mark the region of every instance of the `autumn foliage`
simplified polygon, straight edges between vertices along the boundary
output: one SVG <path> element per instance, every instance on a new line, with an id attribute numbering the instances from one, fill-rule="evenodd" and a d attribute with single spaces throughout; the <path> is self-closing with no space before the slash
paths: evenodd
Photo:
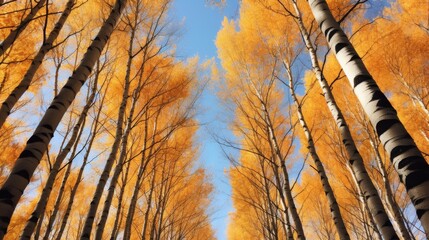
<path id="1" fill-rule="evenodd" d="M 233 136 L 205 136 L 216 139 L 231 164 L 226 174 L 230 183 L 233 209 L 228 216 L 227 238 L 236 240 L 247 239 L 385 239 L 387 230 L 380 226 L 380 215 L 384 214 L 393 239 L 415 240 L 428 238 L 427 205 L 415 212 L 416 205 L 429 199 L 426 191 L 412 188 L 429 185 L 429 176 L 410 182 L 402 169 L 412 172 L 414 165 L 410 158 L 396 162 L 396 157 L 412 149 L 427 162 L 419 165 L 426 172 L 429 149 L 429 124 L 428 3 L 420 0 L 372 1 L 328 0 L 329 9 L 346 34 L 381 91 L 394 108 L 407 133 L 403 137 L 412 139 L 416 145 L 395 149 L 397 156 L 386 150 L 380 126 L 373 126 L 367 106 L 362 107 L 357 86 L 350 85 L 336 55 L 345 45 L 332 50 L 327 43 L 337 32 L 320 32 L 311 1 L 281 0 L 241 0 L 236 18 L 224 18 L 215 40 L 219 61 L 210 65 L 195 57 L 184 59 L 177 56 L 175 42 L 178 30 L 171 10 L 173 0 L 120 0 L 18 1 L 0 0 L 0 100 L 3 106 L 0 110 L 0 239 L 183 239 L 202 240 L 215 239 L 217 229 L 212 226 L 212 195 L 215 190 L 208 171 L 202 166 L 199 145 L 198 101 L 206 84 L 202 76 L 212 67 L 210 83 L 223 105 L 214 107 L 227 111 L 225 119 Z M 351 144 L 364 165 L 364 173 L 357 172 L 349 148 Z M 54 109 L 62 112 L 57 125 L 45 116 Z M 369 185 L 375 186 L 376 192 L 370 196 L 363 186 Z M 222 6 L 229 1 L 207 1 L 211 5 Z M 374 104 L 377 111 L 390 104 L 379 102 Z M 345 138 L 344 128 L 351 132 L 352 144 Z M 375 206 L 369 197 L 378 199 L 382 206 Z M 41 127 L 53 132 L 40 134 Z M 362 174 L 370 177 L 363 185 Z M 30 144 L 38 145 L 31 150 L 25 150 Z M 395 142 L 402 144 L 403 139 L 395 138 Z"/>

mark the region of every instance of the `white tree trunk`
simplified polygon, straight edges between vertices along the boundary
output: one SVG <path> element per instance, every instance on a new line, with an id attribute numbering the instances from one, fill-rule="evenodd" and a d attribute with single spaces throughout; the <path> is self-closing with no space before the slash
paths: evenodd
<path id="1" fill-rule="evenodd" d="M 289 81 L 289 87 L 292 98 L 297 108 L 298 119 L 304 131 L 307 141 L 308 146 L 307 147 L 310 154 L 315 164 L 316 168 L 321 180 L 324 191 L 329 203 L 331 214 L 339 236 L 340 240 L 346 240 L 350 238 L 341 215 L 340 209 L 333 191 L 325 171 L 323 164 L 318 156 L 311 132 L 308 127 L 303 114 L 301 106 L 295 93 L 293 79 L 290 67 L 288 63 L 284 62 L 284 65 L 286 69 Z"/>
<path id="2" fill-rule="evenodd" d="M 347 163 L 352 169 L 352 174 L 357 180 L 356 182 L 361 190 L 368 204 L 371 213 L 380 231 L 386 239 L 398 239 L 398 238 L 385 210 L 380 197 L 364 166 L 363 158 L 358 151 L 348 126 L 343 115 L 336 102 L 329 85 L 323 74 L 318 62 L 317 55 L 307 30 L 303 24 L 301 14 L 297 5 L 296 0 L 292 0 L 297 16 L 297 22 L 307 49 L 311 59 L 313 70 L 320 85 L 327 104 L 330 111 L 339 129 L 339 130 L 343 144 L 347 152 L 349 159 Z"/>
<path id="3" fill-rule="evenodd" d="M 42 157 L 45 153 L 56 129 L 65 113 L 89 75 L 114 29 L 123 9 L 125 8 L 126 0 L 117 0 L 108 18 L 91 44 L 78 67 L 74 72 L 60 92 L 54 99 L 50 106 L 45 113 L 35 131 L 28 141 L 23 151 L 18 158 L 8 178 L 0 190 L 0 239 L 3 239 L 12 216 L 18 202 L 29 182 Z"/>
<path id="4" fill-rule="evenodd" d="M 280 153 L 280 148 L 275 134 L 273 125 L 269 115 L 268 110 L 265 103 L 263 98 L 260 93 L 252 83 L 251 84 L 255 91 L 255 93 L 260 101 L 263 113 L 262 114 L 268 130 L 270 146 L 276 163 L 280 165 L 283 172 L 284 182 L 283 189 L 284 193 L 290 213 L 295 225 L 295 229 L 297 234 L 297 239 L 304 240 L 306 239 L 302 223 L 297 210 L 292 193 L 289 180 L 288 172 L 284 162 L 284 158 L 281 152 Z"/>
<path id="5" fill-rule="evenodd" d="M 332 15 L 326 1 L 322 0 L 310 0 L 309 3 L 314 16 L 341 66 L 348 78 L 353 89 L 376 131 L 392 162 L 407 190 L 409 196 L 416 209 L 417 215 L 426 232 L 426 236 L 429 237 L 429 167 L 415 143 L 398 118 L 396 110 L 394 109 L 387 98 L 381 91 L 375 81 L 369 73 L 360 57 L 337 22 Z"/>

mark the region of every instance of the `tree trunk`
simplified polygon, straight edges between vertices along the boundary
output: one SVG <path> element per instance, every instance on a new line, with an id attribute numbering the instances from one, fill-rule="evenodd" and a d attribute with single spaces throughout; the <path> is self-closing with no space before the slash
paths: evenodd
<path id="1" fill-rule="evenodd" d="M 97 213 L 97 209 L 103 193 L 104 188 L 109 178 L 110 173 L 116 158 L 124 132 L 123 131 L 123 127 L 126 107 L 128 102 L 129 94 L 130 82 L 130 78 L 132 65 L 132 61 L 134 56 L 132 52 L 133 50 L 133 44 L 134 40 L 135 28 L 132 29 L 129 41 L 128 59 L 127 62 L 124 89 L 122 98 L 120 106 L 118 113 L 118 117 L 116 126 L 116 130 L 114 142 L 102 173 L 99 180 L 93 197 L 90 206 L 86 219 L 83 231 L 82 232 L 81 239 L 90 239 L 94 220 Z"/>
<path id="2" fill-rule="evenodd" d="M 351 173 L 353 181 L 355 184 L 357 189 L 358 195 L 358 197 L 363 207 L 364 213 L 363 215 L 368 215 L 369 220 L 369 224 L 366 222 L 363 223 L 366 224 L 370 226 L 374 231 L 377 236 L 377 239 L 381 240 L 383 239 L 381 234 L 379 230 L 377 228 L 377 224 L 376 226 L 375 220 L 373 216 L 370 211 L 367 200 L 364 195 L 362 191 L 362 190 L 357 182 L 358 181 L 354 174 Z M 351 172 L 353 171 L 350 165 L 347 165 L 347 169 Z M 371 235 L 370 232 L 367 232 L 367 234 Z M 365 218 L 362 219 L 365 220 Z"/>
<path id="3" fill-rule="evenodd" d="M 122 203 L 125 193 L 125 187 L 127 183 L 128 179 L 129 172 L 130 168 L 130 160 L 128 160 L 127 167 L 126 166 L 125 176 L 123 176 L 122 180 L 122 184 L 121 189 L 118 200 L 118 205 L 116 214 L 115 221 L 110 239 L 112 240 L 116 239 L 119 233 L 120 226 L 121 226 L 125 208 L 123 210 Z"/>
<path id="4" fill-rule="evenodd" d="M 371 135 L 370 138 L 370 142 L 375 152 L 375 156 L 378 168 L 382 177 L 383 184 L 385 189 L 385 201 L 392 211 L 391 212 L 392 217 L 397 225 L 399 230 L 399 233 L 404 240 L 410 240 L 412 239 L 408 231 L 403 218 L 400 213 L 400 209 L 395 200 L 394 195 L 391 189 L 390 182 L 388 178 L 388 174 L 386 169 L 382 161 L 378 147 L 377 148 L 378 144 L 375 143 Z"/>
<path id="5" fill-rule="evenodd" d="M 70 193 L 69 199 L 63 218 L 61 222 L 60 228 L 57 235 L 55 239 L 57 240 L 61 240 L 62 238 L 63 233 L 68 222 L 68 219 L 70 215 L 72 206 L 73 206 L 74 200 L 76 194 L 81 181 L 82 181 L 83 173 L 86 166 L 88 162 L 89 156 L 95 139 L 99 130 L 98 125 L 100 124 L 99 121 L 103 104 L 105 99 L 105 95 L 101 102 L 100 108 L 93 122 L 92 130 L 91 131 L 91 135 L 88 143 L 88 147 L 82 161 L 82 163 L 77 176 L 76 181 Z M 47 238 L 43 238 L 45 239 L 43 240 L 47 240 Z M 46 233 L 45 236 L 46 237 Z"/>
<path id="6" fill-rule="evenodd" d="M 398 118 L 396 110 L 392 106 L 387 98 L 381 91 L 375 81 L 369 73 L 361 59 L 337 22 L 332 15 L 326 1 L 322 0 L 310 0 L 309 3 L 314 16 L 326 38 L 337 59 L 348 78 L 353 89 L 376 131 L 392 162 L 407 190 L 409 196 L 416 209 L 417 215 L 426 233 L 426 237 L 429 237 L 429 166 L 423 157 L 412 138 Z"/>
<path id="7" fill-rule="evenodd" d="M 141 239 L 144 240 L 146 239 L 146 234 L 148 226 L 149 219 L 149 215 L 151 208 L 152 202 L 152 198 L 155 186 L 156 167 L 156 166 L 155 162 L 154 165 L 152 169 L 152 176 L 149 195 L 148 199 L 146 201 L 147 206 L 144 217 L 144 221 L 143 226 Z M 151 234 L 152 236 L 152 233 Z"/>
<path id="8" fill-rule="evenodd" d="M 21 238 L 22 240 L 31 238 L 40 216 L 44 212 L 57 176 L 59 172 L 61 166 L 64 160 L 67 156 L 74 145 L 76 145 L 81 136 L 88 112 L 91 107 L 96 95 L 97 87 L 96 80 L 97 82 L 97 76 L 90 95 L 79 117 L 78 121 L 74 127 L 72 134 L 68 142 L 58 155 L 53 166 L 46 183 L 39 201 L 34 211 L 27 222 L 22 234 Z M 70 159 L 73 159 L 73 155 Z M 71 165 L 71 162 L 67 163 Z"/>
<path id="9" fill-rule="evenodd" d="M 301 13 L 298 8 L 296 0 L 292 0 L 297 17 L 297 22 L 305 44 L 310 56 L 313 70 L 320 85 L 329 109 L 332 115 L 335 120 L 340 132 L 343 144 L 347 152 L 349 158 L 348 165 L 350 165 L 352 172 L 356 178 L 362 192 L 367 200 L 369 208 L 374 219 L 383 236 L 387 239 L 399 239 L 387 215 L 379 195 L 365 168 L 362 156 L 360 154 L 351 135 L 350 130 L 334 98 L 329 85 L 323 74 L 318 62 L 316 53 L 307 30 L 302 21 Z"/>
<path id="10" fill-rule="evenodd" d="M 274 130 L 274 128 L 264 101 L 261 95 L 253 85 L 256 92 L 256 94 L 260 102 L 261 102 L 264 119 L 266 122 L 269 135 L 270 146 L 276 163 L 280 165 L 283 172 L 284 178 L 284 183 L 283 188 L 284 192 L 291 215 L 294 222 L 298 240 L 299 239 L 305 239 L 305 236 L 301 220 L 295 205 L 290 186 L 288 172 L 283 160 L 284 158 L 281 153 Z"/>
<path id="11" fill-rule="evenodd" d="M 270 235 L 274 235 L 273 239 L 278 239 L 278 234 L 276 229 L 275 231 L 275 224 L 277 220 L 277 216 L 276 212 L 277 206 L 273 206 L 271 198 L 270 188 L 270 184 L 268 180 L 268 177 L 266 173 L 264 163 L 264 159 L 260 160 L 260 165 L 262 173 L 263 183 L 263 188 L 267 199 L 266 202 L 267 205 L 269 218 L 268 218 L 266 223 L 268 226 Z M 280 195 L 281 196 L 279 197 L 284 199 L 283 201 L 286 201 L 283 195 L 284 195 L 281 187 L 281 183 L 279 179 L 278 172 L 279 171 L 274 170 L 277 166 L 270 166 L 273 168 L 276 181 L 277 186 L 276 187 L 277 190 Z M 287 226 L 283 225 L 286 232 Z M 290 236 L 292 234 L 285 234 Z M 273 165 L 275 164 L 271 164 L 269 165 Z"/>
<path id="12" fill-rule="evenodd" d="M 50 216 L 49 217 L 48 224 L 47 224 L 43 240 L 47 240 L 50 239 L 51 235 L 51 231 L 60 207 L 65 192 L 65 188 L 69 177 L 70 176 L 72 164 L 68 164 L 60 187 L 59 192 L 54 205 L 53 210 Z M 74 154 L 73 153 L 70 159 L 72 158 Z M 39 222 L 43 220 L 41 219 L 40 218 Z"/>
<path id="13" fill-rule="evenodd" d="M 43 224 L 44 218 L 46 214 L 42 214 L 40 217 L 40 218 L 37 225 L 36 226 L 34 237 L 34 240 L 39 240 L 39 239 L 41 228 Z"/>
<path id="14" fill-rule="evenodd" d="M 78 67 L 74 72 L 60 92 L 54 99 L 50 106 L 45 113 L 42 119 L 33 134 L 28 141 L 23 151 L 17 160 L 8 178 L 0 190 L 0 240 L 3 239 L 13 213 L 19 200 L 22 195 L 42 157 L 46 151 L 49 143 L 55 131 L 63 116 L 88 77 L 95 64 L 115 27 L 123 9 L 125 8 L 126 0 L 117 0 L 108 18 L 91 44 Z"/>
<path id="15" fill-rule="evenodd" d="M 133 98 L 131 107 L 126 125 L 126 129 L 122 137 L 122 143 L 120 155 L 113 175 L 111 179 L 109 188 L 108 189 L 108 194 L 106 197 L 101 217 L 99 223 L 97 227 L 95 239 L 100 240 L 102 239 L 105 226 L 114 194 L 115 190 L 117 184 L 124 165 L 127 154 L 128 137 L 132 129 L 134 113 L 135 108 L 137 101 L 138 93 L 136 93 L 140 91 L 140 85 L 135 90 L 133 94 Z"/>
<path id="16" fill-rule="evenodd" d="M 18 85 L 7 98 L 3 103 L 0 108 L 0 127 L 2 127 L 14 106 L 26 91 L 29 87 L 33 78 L 41 64 L 45 56 L 52 48 L 54 42 L 58 36 L 68 17 L 71 12 L 73 7 L 75 3 L 75 0 L 69 0 L 66 5 L 66 7 L 62 13 L 54 28 L 50 33 L 48 37 L 42 44 L 37 54 L 33 60 L 29 68 L 21 81 Z"/>
<path id="17" fill-rule="evenodd" d="M 12 30 L 8 36 L 3 41 L 0 45 L 0 58 L 5 53 L 8 48 L 12 46 L 12 45 L 19 36 L 33 19 L 36 15 L 39 10 L 43 7 L 46 1 L 47 0 L 40 0 L 31 10 L 29 14 L 23 20 L 16 29 Z"/>
<path id="18" fill-rule="evenodd" d="M 141 155 L 142 155 L 141 160 L 140 167 L 137 176 L 136 184 L 135 184 L 128 211 L 126 221 L 124 232 L 124 239 L 130 239 L 131 233 L 131 227 L 132 221 L 134 217 L 134 214 L 137 203 L 139 191 L 144 178 L 143 174 L 144 174 L 149 161 L 149 160 L 146 156 L 147 146 L 148 124 L 148 119 L 146 116 L 145 125 L 144 144 L 143 149 Z"/>
<path id="19" fill-rule="evenodd" d="M 82 124 L 79 135 L 76 140 L 77 143 L 74 146 L 74 148 L 70 157 L 70 161 L 69 162 L 62 182 L 59 191 L 53 210 L 46 227 L 46 231 L 43 240 L 48 240 L 50 235 L 51 230 L 59 210 L 64 193 L 68 178 L 71 172 L 72 161 L 76 156 L 75 154 L 77 150 L 78 143 L 82 133 L 84 125 L 86 120 Z M 94 84 L 91 91 L 91 94 L 87 100 L 87 104 L 84 108 L 78 121 L 79 122 L 82 115 L 86 117 L 88 112 L 94 101 L 97 90 L 97 85 L 99 78 L 99 73 L 100 69 L 99 62 L 97 62 L 97 72 L 94 80 Z M 71 139 L 74 137 L 72 135 Z"/>
<path id="20" fill-rule="evenodd" d="M 341 215 L 340 209 L 335 196 L 332 188 L 330 184 L 323 165 L 316 151 L 316 148 L 313 139 L 312 135 L 308 127 L 303 114 L 301 106 L 295 93 L 293 79 L 290 67 L 290 65 L 284 61 L 284 65 L 286 69 L 289 81 L 289 87 L 292 98 L 297 108 L 298 119 L 304 131 L 305 135 L 307 139 L 307 147 L 310 154 L 313 160 L 322 183 L 323 188 L 329 204 L 332 217 L 337 230 L 338 235 L 341 240 L 346 240 L 350 239 L 350 237 L 345 226 L 343 219 Z"/>

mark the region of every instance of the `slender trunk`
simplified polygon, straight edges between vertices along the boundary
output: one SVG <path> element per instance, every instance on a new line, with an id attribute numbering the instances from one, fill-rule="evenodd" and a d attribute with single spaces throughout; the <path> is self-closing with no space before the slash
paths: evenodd
<path id="1" fill-rule="evenodd" d="M 164 215 L 166 206 L 171 188 L 172 178 L 170 171 L 175 169 L 175 166 L 168 166 L 167 178 L 163 178 L 165 177 L 166 163 L 167 159 L 164 159 L 164 162 L 162 176 L 162 181 L 161 188 L 158 199 L 159 207 L 158 206 L 159 211 L 158 212 L 159 216 L 158 225 L 155 231 L 155 228 L 154 231 L 156 234 L 157 238 L 155 239 L 160 240 L 161 237 L 164 220 Z"/>
<path id="2" fill-rule="evenodd" d="M 268 216 L 269 216 L 266 223 L 270 228 L 269 232 L 274 235 L 274 239 L 278 239 L 277 235 L 277 231 L 275 230 L 276 216 L 277 216 L 274 209 L 272 209 L 276 207 L 272 204 L 270 189 L 269 190 L 269 185 L 270 185 L 267 178 L 268 177 L 266 173 L 265 168 L 263 163 L 260 163 L 261 167 L 263 180 L 264 182 L 263 186 L 267 200 L 266 203 L 268 205 L 267 207 L 269 211 Z M 281 183 L 278 179 L 278 170 L 277 172 L 273 174 L 276 175 L 276 184 L 279 186 L 276 186 L 281 197 L 283 196 L 283 195 L 281 187 Z M 272 166 L 273 169 L 276 166 Z M 284 228 L 285 228 L 286 231 L 286 225 Z M 271 225 L 270 223 L 271 220 Z"/>
<path id="3" fill-rule="evenodd" d="M 94 84 L 94 86 L 91 91 L 91 94 L 88 99 L 79 117 L 78 121 L 74 127 L 72 134 L 68 142 L 58 155 L 52 168 L 46 183 L 39 201 L 34 211 L 27 222 L 22 234 L 21 239 L 30 239 L 33 233 L 40 216 L 44 212 L 57 176 L 59 172 L 61 166 L 64 160 L 67 156 L 73 146 L 77 146 L 77 143 L 82 133 L 82 129 L 86 120 L 87 114 L 92 105 L 93 101 L 94 101 L 97 89 L 97 84 Z M 71 162 L 67 163 L 71 165 Z M 95 82 L 97 81 L 97 76 Z M 70 158 L 73 159 L 73 156 Z"/>
<path id="4" fill-rule="evenodd" d="M 401 216 L 399 207 L 396 202 L 392 191 L 390 185 L 390 180 L 389 182 L 387 171 L 382 161 L 377 145 L 374 140 L 370 135 L 370 142 L 375 152 L 375 156 L 378 168 L 382 177 L 383 184 L 386 192 L 384 193 L 386 194 L 385 199 L 387 204 L 392 211 L 391 212 L 392 218 L 398 227 L 399 233 L 404 240 L 410 240 L 412 239 L 408 231 L 403 218 Z"/>
<path id="5" fill-rule="evenodd" d="M 429 121 L 429 110 L 427 104 L 429 104 L 429 103 L 425 104 L 424 99 L 423 101 L 425 95 L 426 97 L 428 93 L 427 93 L 423 91 L 418 91 L 413 88 L 413 86 L 408 83 L 403 75 L 401 71 L 394 71 L 394 74 L 398 76 L 398 80 L 403 84 L 406 89 L 406 94 L 412 101 L 414 106 L 418 105 L 418 107 L 424 112 L 422 113 L 426 116 L 424 118 Z"/>
<path id="6" fill-rule="evenodd" d="M 71 168 L 72 164 L 68 164 L 65 173 L 60 187 L 59 192 L 54 205 L 53 211 L 50 217 L 49 218 L 45 233 L 43 239 L 43 240 L 47 240 L 49 239 L 51 235 L 51 231 L 54 223 L 61 204 L 65 192 L 65 188 L 69 177 L 71 172 Z"/>
<path id="7" fill-rule="evenodd" d="M 141 239 L 144 240 L 146 239 L 146 233 L 148 225 L 150 209 L 151 209 L 152 200 L 152 196 L 154 191 L 155 185 L 155 174 L 156 176 L 155 162 L 154 165 L 152 169 L 152 176 L 150 189 L 149 196 L 146 203 L 147 206 L 144 217 L 144 221 L 143 226 Z"/>
<path id="8" fill-rule="evenodd" d="M 118 200 L 118 205 L 116 214 L 115 221 L 111 236 L 111 240 L 113 240 L 117 238 L 119 232 L 120 226 L 122 222 L 124 209 L 122 209 L 122 203 L 125 193 L 125 188 L 126 184 L 127 184 L 131 161 L 129 160 L 126 168 L 125 175 L 122 180 L 123 185 L 122 183 L 120 194 Z"/>
<path id="9" fill-rule="evenodd" d="M 282 204 L 283 208 L 281 211 L 283 215 L 284 219 L 284 223 L 283 225 L 287 240 L 288 239 L 293 239 L 293 232 L 288 230 L 292 229 L 291 228 L 287 213 L 288 209 L 287 205 L 287 201 L 284 195 L 283 190 L 281 187 L 281 182 L 277 165 L 273 166 L 272 166 L 276 182 L 277 188 L 276 186 L 277 191 L 280 196 L 280 200 Z M 270 164 L 273 165 L 275 164 Z"/>
<path id="10" fill-rule="evenodd" d="M 82 232 L 81 239 L 90 239 L 94 221 L 97 213 L 97 209 L 103 193 L 104 188 L 109 178 L 110 173 L 116 158 L 119 149 L 123 134 L 123 127 L 126 107 L 128 102 L 129 94 L 130 82 L 130 78 L 133 56 L 133 44 L 134 40 L 135 28 L 132 28 L 129 44 L 128 56 L 126 72 L 125 78 L 125 82 L 123 94 L 118 114 L 115 137 L 111 150 L 102 173 L 100 177 L 93 197 L 90 206 L 86 219 L 83 231 Z"/>
<path id="11" fill-rule="evenodd" d="M 97 227 L 95 239 L 102 239 L 103 233 L 109 212 L 112 200 L 114 195 L 115 189 L 122 171 L 123 167 L 127 154 L 127 147 L 128 143 L 129 135 L 132 129 L 134 113 L 135 108 L 137 101 L 138 93 L 140 90 L 140 85 L 134 90 L 133 97 L 131 107 L 126 125 L 126 129 L 122 137 L 122 144 L 119 159 L 115 168 L 114 173 L 110 182 L 110 185 L 108 189 L 108 194 L 106 197 L 101 217 L 99 223 Z"/>
<path id="12" fill-rule="evenodd" d="M 284 176 L 284 182 L 283 189 L 292 218 L 294 222 L 298 240 L 299 239 L 305 239 L 305 236 L 301 220 L 298 213 L 292 194 L 290 186 L 288 172 L 283 159 L 284 159 L 280 151 L 280 148 L 278 144 L 277 139 L 275 135 L 274 128 L 267 109 L 262 97 L 258 91 L 256 93 L 262 106 L 263 115 L 264 115 L 268 130 L 270 142 L 270 146 L 272 150 L 274 159 L 276 159 L 275 162 L 280 165 Z"/>
<path id="13" fill-rule="evenodd" d="M 151 144 L 148 151 L 148 123 L 149 119 L 147 109 L 146 109 L 145 115 L 146 115 L 144 131 L 144 140 L 140 165 L 139 171 L 137 176 L 137 180 L 135 185 L 133 193 L 128 211 L 124 232 L 124 239 L 131 239 L 131 227 L 137 203 L 139 193 L 141 189 L 141 186 L 145 178 L 144 174 L 152 156 L 155 140 L 155 135 L 157 127 L 156 121 L 158 121 L 156 117 L 152 135 Z M 146 154 L 147 150 L 149 154 Z M 160 112 L 158 112 L 159 117 Z"/>
<path id="14" fill-rule="evenodd" d="M 293 237 L 293 233 L 290 219 L 287 206 L 285 208 L 285 215 L 286 221 L 285 219 L 287 226 L 287 234 L 286 238 L 289 240 L 293 240 L 294 239 Z"/>
<path id="15" fill-rule="evenodd" d="M 326 38 L 337 59 L 348 78 L 353 89 L 376 131 L 392 162 L 407 190 L 409 196 L 416 209 L 417 215 L 426 233 L 426 237 L 429 237 L 429 167 L 415 143 L 399 119 L 396 111 L 392 106 L 387 98 L 382 92 L 366 68 L 362 60 L 359 56 L 339 25 L 332 15 L 326 1 L 322 0 L 310 0 L 309 3 L 314 16 Z M 390 238 L 388 234 L 384 237 Z"/>
<path id="16" fill-rule="evenodd" d="M 71 173 L 71 168 L 72 166 L 71 161 L 75 158 L 79 140 L 81 136 L 83 130 L 84 124 L 82 124 L 82 128 L 80 133 L 77 139 L 77 143 L 74 146 L 73 150 L 69 159 L 70 159 L 69 164 L 68 162 L 67 167 L 60 187 L 59 192 L 56 199 L 52 213 L 49 218 L 44 237 L 42 238 L 45 240 L 49 239 L 53 225 L 55 221 L 57 215 L 60 209 L 60 206 L 63 199 L 63 197 L 65 193 L 65 188 L 69 177 Z M 38 220 L 41 221 L 43 220 Z"/>
<path id="17" fill-rule="evenodd" d="M 93 86 L 91 89 L 91 93 L 87 100 L 87 102 L 80 116 L 78 122 L 77 126 L 83 117 L 83 121 L 81 125 L 81 129 L 79 134 L 76 139 L 74 147 L 68 164 L 59 191 L 51 216 L 49 218 L 48 225 L 46 226 L 46 230 L 45 234 L 43 238 L 45 240 L 49 239 L 50 234 L 55 220 L 57 215 L 65 192 L 65 188 L 68 180 L 68 178 L 71 172 L 72 160 L 75 158 L 78 144 L 86 121 L 86 117 L 90 108 L 94 102 L 97 90 L 97 85 L 99 77 L 99 73 L 100 69 L 99 62 L 97 62 L 97 70 Z M 71 138 L 73 140 L 74 131 Z M 67 145 L 65 149 L 67 149 Z"/>
<path id="18" fill-rule="evenodd" d="M 307 147 L 310 154 L 313 160 L 320 178 L 326 196 L 329 204 L 332 217 L 337 230 L 338 235 L 341 240 L 346 240 L 350 238 L 341 215 L 340 209 L 335 196 L 332 188 L 330 184 L 325 170 L 323 164 L 318 156 L 312 135 L 308 127 L 303 114 L 301 106 L 295 93 L 293 79 L 289 63 L 283 62 L 286 69 L 289 81 L 289 87 L 292 98 L 297 108 L 298 119 L 304 131 L 305 135 L 307 139 Z"/>
<path id="19" fill-rule="evenodd" d="M 131 233 L 131 227 L 132 221 L 134 217 L 135 210 L 141 185 L 144 179 L 143 175 L 145 171 L 147 164 L 145 164 L 146 156 L 145 158 L 146 144 L 146 140 L 145 141 L 145 145 L 143 148 L 142 158 L 140 167 L 137 176 L 136 184 L 135 185 L 131 199 L 130 204 L 128 211 L 124 232 L 124 239 L 130 239 Z M 147 135 L 147 130 L 146 129 L 145 139 Z"/>
<path id="20" fill-rule="evenodd" d="M 0 240 L 4 238 L 13 213 L 19 200 L 21 197 L 42 157 L 46 151 L 56 129 L 65 113 L 89 75 L 114 29 L 123 9 L 125 8 L 126 0 L 117 0 L 108 18 L 91 44 L 81 62 L 79 66 L 74 72 L 60 92 L 54 99 L 50 106 L 45 113 L 42 119 L 27 143 L 23 151 L 16 161 L 11 173 L 3 185 L 0 190 Z"/>
<path id="21" fill-rule="evenodd" d="M 42 214 L 40 217 L 40 221 L 39 219 L 37 226 L 36 224 L 36 228 L 34 236 L 34 240 L 38 240 L 40 235 L 41 227 L 42 227 L 45 215 L 46 214 Z"/>
<path id="22" fill-rule="evenodd" d="M 42 63 L 45 56 L 52 48 L 54 42 L 58 36 L 68 17 L 71 12 L 73 7 L 75 3 L 75 0 L 69 0 L 66 5 L 66 7 L 62 13 L 54 28 L 50 33 L 48 37 L 42 44 L 37 54 L 33 60 L 29 68 L 21 81 L 3 103 L 0 108 L 0 128 L 4 123 L 15 105 L 29 87 L 36 72 Z"/>
<path id="23" fill-rule="evenodd" d="M 363 207 L 364 212 L 364 216 L 365 214 L 368 216 L 370 225 L 377 236 L 377 239 L 381 240 L 383 239 L 380 232 L 377 228 L 374 217 L 372 215 L 369 208 L 367 200 L 364 195 L 361 188 L 360 188 L 358 183 L 357 185 L 357 181 L 358 181 L 354 174 L 351 174 L 353 179 L 353 183 L 354 181 L 358 192 L 358 197 Z M 347 165 L 347 169 L 351 172 L 353 171 L 351 168 L 351 166 Z M 365 221 L 364 222 L 364 224 L 368 224 Z M 364 218 L 362 219 L 365 220 Z"/>
<path id="24" fill-rule="evenodd" d="M 99 124 L 99 119 L 102 111 L 101 110 L 102 107 L 104 102 L 105 96 L 104 96 L 101 103 L 100 108 L 93 122 L 90 139 L 89 139 L 88 143 L 88 147 L 82 161 L 82 163 L 77 176 L 76 181 L 70 193 L 69 199 L 63 218 L 61 222 L 60 228 L 56 237 L 56 240 L 58 240 L 62 239 L 62 236 L 68 221 L 77 191 L 80 184 L 82 180 L 84 170 L 88 162 L 89 156 L 95 139 L 99 130 L 98 126 Z M 43 239 L 46 240 L 48 239 Z"/>
<path id="25" fill-rule="evenodd" d="M 297 23 L 298 25 L 305 44 L 310 56 L 313 70 L 320 85 L 329 109 L 336 122 L 340 132 L 343 144 L 347 152 L 349 158 L 348 163 L 352 169 L 352 173 L 356 178 L 360 188 L 368 204 L 368 206 L 375 221 L 383 236 L 387 239 L 399 239 L 387 215 L 379 195 L 365 168 L 362 156 L 360 154 L 351 135 L 350 130 L 334 98 L 329 85 L 323 74 L 318 62 L 316 53 L 307 30 L 302 21 L 301 13 L 297 5 L 296 0 L 292 0 L 297 17 Z"/>
<path id="26" fill-rule="evenodd" d="M 19 36 L 33 19 L 36 15 L 39 10 L 45 5 L 46 0 L 40 0 L 31 10 L 29 14 L 25 17 L 18 27 L 11 31 L 10 33 L 3 41 L 0 45 L 0 58 L 5 53 L 8 48 L 12 46 L 12 45 Z"/>

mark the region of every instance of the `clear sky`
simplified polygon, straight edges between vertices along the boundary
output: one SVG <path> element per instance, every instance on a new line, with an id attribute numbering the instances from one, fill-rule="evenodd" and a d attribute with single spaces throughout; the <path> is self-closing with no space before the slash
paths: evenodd
<path id="1" fill-rule="evenodd" d="M 199 161 L 206 169 L 211 178 L 214 188 L 211 211 L 212 226 L 216 232 L 217 239 L 226 239 L 226 231 L 228 219 L 228 212 L 232 211 L 232 203 L 230 197 L 230 193 L 231 189 L 225 171 L 229 167 L 229 163 L 224 156 L 220 147 L 213 139 L 210 134 L 211 131 L 227 136 L 230 135 L 224 122 L 220 121 L 222 113 L 221 108 L 214 89 L 209 86 L 204 92 L 200 101 L 201 109 L 197 119 L 203 124 L 198 133 L 198 140 L 201 145 L 200 156 Z M 175 0 L 171 12 L 176 20 L 183 21 L 183 28 L 179 42 L 176 43 L 179 57 L 186 58 L 198 55 L 201 63 L 214 57 L 218 63 L 216 47 L 214 43 L 217 33 L 225 16 L 229 18 L 236 18 L 238 11 L 238 4 L 237 0 L 228 0 L 226 6 L 220 9 L 208 5 L 205 0 Z"/>

